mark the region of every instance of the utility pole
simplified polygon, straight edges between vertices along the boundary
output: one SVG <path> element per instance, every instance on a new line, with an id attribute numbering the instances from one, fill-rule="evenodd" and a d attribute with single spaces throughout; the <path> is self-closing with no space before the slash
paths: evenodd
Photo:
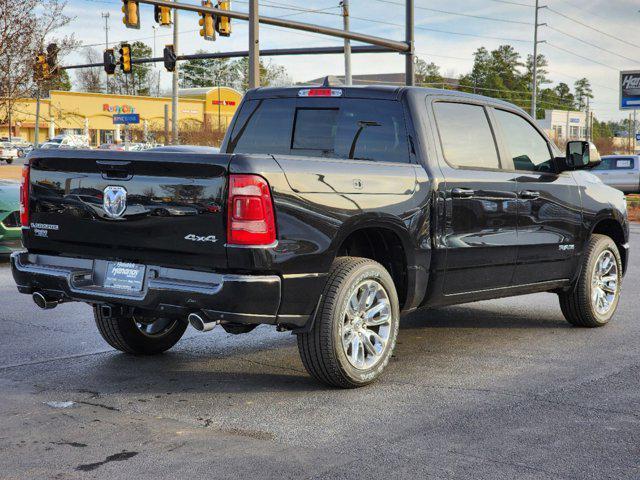
<path id="1" fill-rule="evenodd" d="M 101 15 L 105 22 L 105 27 L 104 25 L 105 33 L 105 49 L 109 49 L 109 35 L 108 37 L 109 26 L 108 22 L 109 22 L 110 13 L 108 12 L 102 12 Z M 107 73 L 105 86 L 106 92 L 107 93 L 109 93 L 109 76 Z"/>
<path id="2" fill-rule="evenodd" d="M 36 147 L 37 148 L 39 144 L 39 131 L 40 109 L 40 86 L 38 83 L 36 93 L 36 107 L 35 126 L 35 130 L 34 143 Z"/>
<path id="3" fill-rule="evenodd" d="M 172 83 L 172 144 L 176 145 L 179 144 L 178 131 L 178 64 L 177 61 L 173 72 Z M 174 14 L 173 35 L 173 44 L 176 55 L 178 55 L 178 41 L 179 37 L 178 32 L 178 9 L 173 9 Z"/>
<path id="4" fill-rule="evenodd" d="M 589 142 L 591 140 L 591 136 L 590 127 L 591 129 L 590 122 L 590 99 L 588 95 L 587 97 L 586 110 L 586 117 L 585 115 L 586 123 L 586 127 L 585 125 L 586 133 L 586 138 Z"/>
<path id="5" fill-rule="evenodd" d="M 351 43 L 349 39 L 344 39 L 344 50 L 345 72 L 345 85 L 352 86 L 351 58 Z M 343 27 L 346 33 L 350 30 L 349 7 L 349 0 L 342 0 L 341 3 L 343 19 Z"/>
<path id="6" fill-rule="evenodd" d="M 546 26 L 546 23 L 538 24 L 539 10 L 547 6 L 539 6 L 539 0 L 536 0 L 535 7 L 534 34 L 533 66 L 532 79 L 532 92 L 531 111 L 531 115 L 535 120 L 537 116 L 537 90 L 538 86 L 537 71 L 538 43 L 544 43 L 544 41 L 538 41 L 538 28 L 541 26 Z"/>
<path id="7" fill-rule="evenodd" d="M 249 88 L 256 88 L 260 86 L 260 61 L 259 57 L 260 53 L 259 48 L 259 19 L 258 0 L 249 0 L 249 47 L 248 84 Z"/>
<path id="8" fill-rule="evenodd" d="M 637 142 L 636 138 L 637 132 L 637 109 L 633 109 L 633 135 L 632 142 L 633 148 L 631 153 L 635 155 L 636 146 Z"/>
<path id="9" fill-rule="evenodd" d="M 406 25 L 406 42 L 410 49 L 405 54 L 405 82 L 407 86 L 411 86 L 415 85 L 415 63 L 414 40 L 414 0 L 406 0 L 405 21 Z"/>

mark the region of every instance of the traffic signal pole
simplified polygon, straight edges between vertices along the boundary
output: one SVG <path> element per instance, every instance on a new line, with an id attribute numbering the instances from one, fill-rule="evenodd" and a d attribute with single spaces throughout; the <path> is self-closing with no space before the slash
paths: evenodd
<path id="1" fill-rule="evenodd" d="M 257 88 L 260 84 L 260 60 L 259 37 L 259 11 L 258 0 L 249 0 L 249 35 L 248 82 L 249 88 Z"/>
<path id="2" fill-rule="evenodd" d="M 405 0 L 406 4 L 405 15 L 406 31 L 405 46 L 408 48 L 405 51 L 405 84 L 408 86 L 415 86 L 415 64 L 414 41 L 414 0 Z"/>
<path id="3" fill-rule="evenodd" d="M 178 82 L 179 78 L 178 73 L 178 67 L 177 62 L 172 75 L 172 144 L 176 145 L 179 144 L 178 119 Z M 178 10 L 174 8 L 173 15 L 173 42 L 174 52 L 178 53 L 178 42 L 179 38 L 178 23 Z"/>
<path id="4" fill-rule="evenodd" d="M 349 39 L 344 39 L 344 50 L 345 72 L 345 85 L 352 86 L 351 58 L 351 43 Z M 342 0 L 341 5 L 342 6 L 343 24 L 344 31 L 350 31 L 350 20 L 349 16 L 350 12 L 349 7 L 349 0 Z"/>

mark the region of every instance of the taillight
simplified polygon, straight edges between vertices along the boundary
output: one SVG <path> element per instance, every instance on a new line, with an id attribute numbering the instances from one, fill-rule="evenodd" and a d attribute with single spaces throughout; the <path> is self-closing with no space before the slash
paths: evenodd
<path id="1" fill-rule="evenodd" d="M 29 227 L 29 201 L 30 179 L 30 168 L 28 164 L 24 164 L 22 171 L 22 177 L 20 189 L 20 219 L 22 227 Z"/>
<path id="2" fill-rule="evenodd" d="M 275 220 L 270 188 L 266 180 L 256 175 L 246 175 L 232 174 L 229 179 L 227 240 L 227 244 L 244 245 L 269 245 L 275 242 L 276 238 Z"/>

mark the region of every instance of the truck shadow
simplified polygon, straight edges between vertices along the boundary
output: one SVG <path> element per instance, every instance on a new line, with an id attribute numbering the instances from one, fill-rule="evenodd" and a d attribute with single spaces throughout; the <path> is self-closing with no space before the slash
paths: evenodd
<path id="1" fill-rule="evenodd" d="M 66 374 L 55 372 L 49 377 L 39 379 L 38 384 L 66 384 L 64 388 L 76 391 L 89 391 L 108 396 L 112 394 L 139 395 L 148 401 L 173 395 L 172 401 L 182 402 L 181 396 L 196 393 L 218 394 L 284 392 L 314 392 L 332 390 L 318 383 L 307 374 L 299 358 L 295 338 L 270 331 L 268 327 L 262 327 L 251 333 L 239 337 L 223 334 L 191 335 L 184 339 L 171 351 L 155 357 L 141 357 L 109 352 L 97 355 L 85 361 L 70 365 Z M 380 382 L 391 381 L 398 374 L 413 375 L 413 371 L 401 372 L 404 368 L 418 371 L 428 367 L 441 352 L 463 351 L 467 354 L 485 355 L 488 342 L 494 348 L 493 355 L 510 354 L 515 350 L 527 349 L 532 337 L 541 337 L 537 331 L 563 330 L 572 328 L 562 319 L 561 314 L 536 316 L 511 314 L 500 307 L 496 308 L 472 305 L 415 312 L 403 318 L 397 348 L 387 374 Z M 503 329 L 521 329 L 518 335 L 512 335 Z"/>

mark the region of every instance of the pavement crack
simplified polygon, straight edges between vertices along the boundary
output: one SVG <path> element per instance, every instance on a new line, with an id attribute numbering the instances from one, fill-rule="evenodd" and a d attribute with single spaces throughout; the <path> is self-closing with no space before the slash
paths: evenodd
<path id="1" fill-rule="evenodd" d="M 112 411 L 120 412 L 121 411 L 119 408 L 99 403 L 90 402 L 86 401 L 76 401 L 76 403 L 92 406 L 103 408 Z"/>
<path id="2" fill-rule="evenodd" d="M 108 353 L 112 353 L 115 351 L 113 349 L 104 350 L 95 352 L 80 354 L 71 355 L 59 357 L 54 357 L 47 359 L 21 363 L 18 364 L 0 365 L 0 371 L 29 366 L 39 365 L 54 362 L 80 358 L 94 356 L 103 354 Z"/>
<path id="3" fill-rule="evenodd" d="M 86 464 L 82 464 L 77 466 L 75 470 L 80 471 L 90 471 L 94 470 L 107 463 L 117 461 L 126 461 L 138 455 L 138 452 L 130 451 L 123 451 L 120 453 L 115 454 L 105 457 L 107 458 L 103 461 Z"/>

